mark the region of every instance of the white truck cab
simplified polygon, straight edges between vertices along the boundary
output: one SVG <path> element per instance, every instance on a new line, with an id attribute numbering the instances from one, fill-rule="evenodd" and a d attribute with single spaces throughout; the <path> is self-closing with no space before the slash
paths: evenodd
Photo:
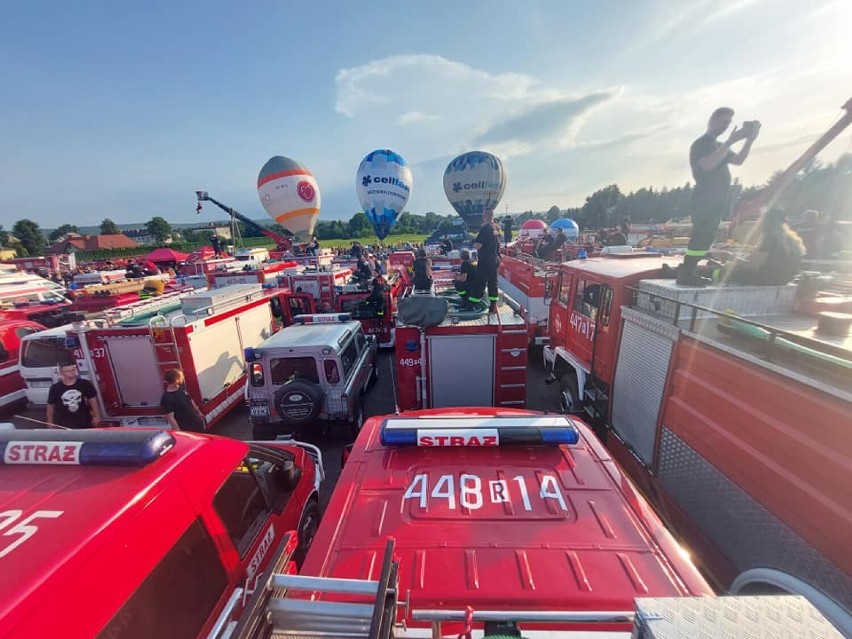
<path id="1" fill-rule="evenodd" d="M 312 428 L 323 422 L 344 422 L 354 436 L 363 422 L 361 395 L 378 376 L 376 356 L 377 342 L 374 336 L 364 334 L 361 323 L 350 319 L 350 314 L 345 314 L 303 315 L 295 317 L 296 324 L 283 329 L 256 347 L 246 349 L 245 355 L 250 374 L 246 392 L 255 439 L 270 439 L 283 432 Z"/>

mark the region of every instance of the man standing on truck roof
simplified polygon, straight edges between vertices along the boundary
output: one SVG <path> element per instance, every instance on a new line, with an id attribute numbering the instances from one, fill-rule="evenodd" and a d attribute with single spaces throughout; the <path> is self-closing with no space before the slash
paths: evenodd
<path id="1" fill-rule="evenodd" d="M 469 289 L 468 302 L 460 307 L 460 310 L 474 310 L 480 307 L 482 296 L 487 286 L 489 300 L 489 314 L 496 314 L 498 297 L 497 272 L 500 260 L 499 253 L 500 228 L 494 223 L 494 208 L 484 208 L 482 214 L 483 224 L 474 243 L 478 253 L 478 260 L 474 285 Z"/>
<path id="2" fill-rule="evenodd" d="M 90 381 L 78 378 L 78 371 L 75 363 L 65 363 L 59 365 L 60 380 L 51 386 L 48 394 L 46 423 L 72 429 L 82 429 L 98 427 L 100 420 L 96 389 Z"/>
<path id="3" fill-rule="evenodd" d="M 692 230 L 684 261 L 679 270 L 677 281 L 680 286 L 705 286 L 710 283 L 708 279 L 697 275 L 696 266 L 705 255 L 713 242 L 724 214 L 729 205 L 731 178 L 729 164 L 742 165 L 748 156 L 753 143 L 759 133 L 760 125 L 758 121 L 746 122 L 741 129 L 735 126 L 723 144 L 716 139 L 729 128 L 733 120 L 734 110 L 728 107 L 720 107 L 713 112 L 709 119 L 706 132 L 692 143 L 690 150 L 690 164 L 695 183 L 691 210 Z M 740 151 L 735 153 L 730 148 L 739 140 L 747 140 Z"/>

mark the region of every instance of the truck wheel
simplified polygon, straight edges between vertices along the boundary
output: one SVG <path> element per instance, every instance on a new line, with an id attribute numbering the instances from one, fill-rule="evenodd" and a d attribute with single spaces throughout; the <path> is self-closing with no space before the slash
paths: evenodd
<path id="1" fill-rule="evenodd" d="M 316 498 L 311 498 L 303 511 L 299 526 L 297 533 L 298 539 L 298 545 L 293 557 L 300 569 L 316 534 L 320 522 L 321 516 L 319 507 Z"/>
<path id="2" fill-rule="evenodd" d="M 316 419 L 323 407 L 323 394 L 318 385 L 299 380 L 294 380 L 286 383 L 275 393 L 274 404 L 283 423 L 293 427 L 306 425 Z"/>
<path id="3" fill-rule="evenodd" d="M 354 439 L 357 439 L 363 425 L 363 406 L 359 402 L 353 419 L 348 423 L 350 436 Z"/>

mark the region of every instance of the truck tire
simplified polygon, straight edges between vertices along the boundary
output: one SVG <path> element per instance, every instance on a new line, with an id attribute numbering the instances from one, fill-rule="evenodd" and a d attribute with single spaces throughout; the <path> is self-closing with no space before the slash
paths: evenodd
<path id="1" fill-rule="evenodd" d="M 302 514 L 297 533 L 298 541 L 298 545 L 293 557 L 300 569 L 316 534 L 321 517 L 320 510 L 316 498 L 311 498 L 307 504 Z"/>
<path id="2" fill-rule="evenodd" d="M 297 379 L 286 383 L 275 393 L 274 404 L 283 424 L 294 427 L 306 425 L 316 419 L 322 410 L 324 398 L 322 391 L 318 385 Z"/>
<path id="3" fill-rule="evenodd" d="M 356 409 L 355 414 L 351 421 L 347 422 L 349 433 L 353 440 L 357 439 L 363 425 L 364 418 L 363 415 L 363 406 L 360 402 Z"/>

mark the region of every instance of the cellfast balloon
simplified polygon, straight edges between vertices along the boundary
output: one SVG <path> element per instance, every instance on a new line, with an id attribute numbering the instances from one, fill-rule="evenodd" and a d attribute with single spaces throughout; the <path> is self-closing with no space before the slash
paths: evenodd
<path id="1" fill-rule="evenodd" d="M 320 190 L 314 177 L 310 171 L 292 159 L 280 156 L 276 156 L 268 160 L 261 170 L 258 177 L 258 194 L 261 202 L 268 215 L 279 224 L 294 234 L 301 241 L 307 241 L 313 233 L 320 210 L 321 201 Z"/>
<path id="2" fill-rule="evenodd" d="M 413 183 L 411 171 L 402 157 L 391 150 L 381 149 L 370 153 L 361 161 L 356 174 L 356 188 L 359 201 L 366 215 L 370 221 L 378 238 L 384 240 L 408 201 Z"/>
<path id="3" fill-rule="evenodd" d="M 465 222 L 469 230 L 476 230 L 482 225 L 481 216 L 484 208 L 496 208 L 504 192 L 507 181 L 507 174 L 500 159 L 489 153 L 478 151 L 472 151 L 456 157 L 447 167 L 444 174 L 444 189 L 449 202 Z"/>

